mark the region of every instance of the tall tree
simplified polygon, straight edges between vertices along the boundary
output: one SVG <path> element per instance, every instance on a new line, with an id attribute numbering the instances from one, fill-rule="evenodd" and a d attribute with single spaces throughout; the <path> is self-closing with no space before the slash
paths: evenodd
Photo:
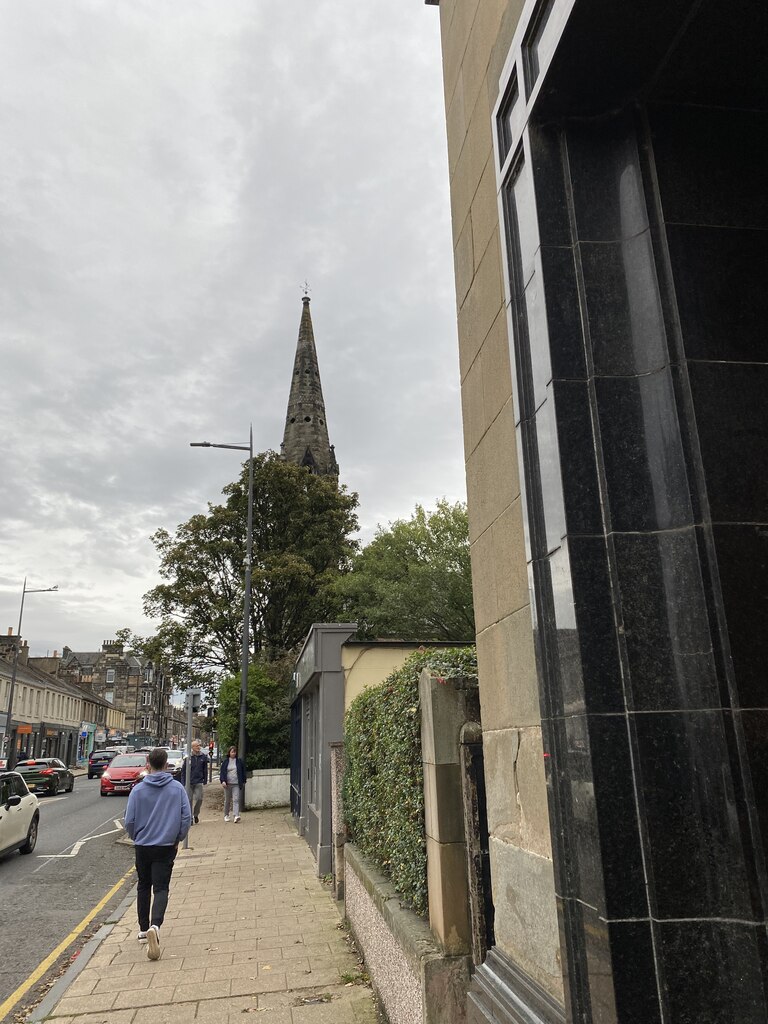
<path id="1" fill-rule="evenodd" d="M 293 656 L 267 663 L 260 661 L 249 665 L 246 713 L 246 730 L 248 738 L 248 750 L 246 756 L 246 767 L 250 769 L 283 768 L 290 764 L 290 683 L 293 661 Z M 223 678 L 218 693 L 217 723 L 219 748 L 224 751 L 238 742 L 240 693 L 240 675 Z"/>
<path id="2" fill-rule="evenodd" d="M 387 529 L 379 527 L 374 538 L 354 559 L 351 572 L 337 580 L 336 589 L 343 599 L 345 616 L 358 622 L 358 634 L 363 638 L 386 637 L 423 640 L 473 640 L 475 633 L 469 551 L 467 510 L 463 503 L 451 504 L 444 499 L 437 502 L 435 510 L 428 512 L 418 504 L 411 519 L 394 521 Z"/>
<path id="3" fill-rule="evenodd" d="M 251 626 L 252 649 L 258 658 L 269 661 L 298 645 L 313 622 L 334 619 L 341 603 L 333 584 L 348 568 L 357 543 L 350 538 L 357 527 L 357 496 L 337 487 L 334 479 L 312 475 L 307 469 L 284 461 L 272 451 L 254 456 L 254 497 Z M 213 669 L 236 675 L 240 670 L 240 662 L 247 513 L 248 466 L 247 462 L 239 479 L 224 489 L 225 501 L 179 525 L 173 534 L 161 528 L 151 537 L 160 557 L 160 574 L 163 581 L 144 596 L 144 610 L 148 616 L 161 619 L 157 635 L 169 662 L 185 683 L 207 681 Z"/>

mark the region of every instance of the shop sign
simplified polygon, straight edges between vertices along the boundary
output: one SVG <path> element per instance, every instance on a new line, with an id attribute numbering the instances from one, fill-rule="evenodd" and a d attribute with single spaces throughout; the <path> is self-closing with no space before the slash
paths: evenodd
<path id="1" fill-rule="evenodd" d="M 32 728 L 31 724 L 23 723 L 19 723 L 16 728 L 16 733 L 19 735 L 32 735 Z"/>
<path id="2" fill-rule="evenodd" d="M 94 737 L 96 742 L 105 742 L 107 738 L 106 732 L 102 730 L 96 732 Z"/>

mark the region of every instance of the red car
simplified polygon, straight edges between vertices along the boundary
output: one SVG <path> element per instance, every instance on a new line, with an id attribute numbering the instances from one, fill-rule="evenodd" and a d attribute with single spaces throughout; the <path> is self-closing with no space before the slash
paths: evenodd
<path id="1" fill-rule="evenodd" d="M 101 776 L 100 785 L 100 793 L 102 797 L 114 794 L 128 794 L 135 784 L 141 781 L 146 772 L 147 757 L 145 753 L 118 755 L 114 757 Z"/>

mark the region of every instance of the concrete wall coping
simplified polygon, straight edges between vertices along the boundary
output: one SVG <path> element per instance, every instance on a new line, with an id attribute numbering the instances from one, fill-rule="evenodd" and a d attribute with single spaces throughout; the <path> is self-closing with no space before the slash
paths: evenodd
<path id="1" fill-rule="evenodd" d="M 246 778 L 256 778 L 270 776 L 275 776 L 289 774 L 290 772 L 290 768 L 276 768 L 272 769 L 250 770 L 246 772 Z"/>

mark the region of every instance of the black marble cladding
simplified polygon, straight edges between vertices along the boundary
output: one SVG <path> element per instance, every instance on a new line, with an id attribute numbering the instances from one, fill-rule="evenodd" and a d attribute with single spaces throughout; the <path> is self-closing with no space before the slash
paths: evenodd
<path id="1" fill-rule="evenodd" d="M 768 231 L 751 229 L 672 223 L 666 225 L 666 238 L 675 275 L 677 304 L 686 357 L 691 360 L 764 363 L 768 349 L 765 326 L 768 322 Z"/>
<path id="2" fill-rule="evenodd" d="M 525 471 L 526 536 L 547 773 L 567 1020 L 587 1024 L 761 1024 L 768 1018 L 768 585 L 768 345 L 768 189 L 768 123 L 755 40 L 746 41 L 751 17 L 768 28 L 768 17 L 740 1 L 726 8 L 712 0 L 646 4 L 621 68 L 622 31 L 637 17 L 631 5 L 577 3 L 531 116 L 504 185 L 519 446 Z M 737 59 L 718 52 L 721 39 L 739 37 L 753 62 L 737 73 Z M 703 53 L 719 71 L 727 104 L 705 107 L 713 88 Z M 643 62 L 654 51 L 661 62 L 638 92 Z M 608 75 L 598 59 L 584 64 L 585 51 L 610 61 Z M 529 1020 L 499 1012 L 477 1020 Z"/>
<path id="3" fill-rule="evenodd" d="M 766 413 L 768 390 L 768 362 L 758 363 L 712 361 L 691 363 L 688 370 L 694 407 L 697 411 L 698 435 L 712 521 L 724 523 L 743 522 L 768 523 L 768 478 L 765 473 L 765 455 L 768 450 L 768 417 Z"/>
<path id="4" fill-rule="evenodd" d="M 703 919 L 660 923 L 655 926 L 656 945 L 663 967 L 668 1015 L 666 1019 L 677 1024 L 762 1024 L 765 1020 L 765 964 L 768 959 L 765 927 L 730 921 L 708 921 Z"/>
<path id="5" fill-rule="evenodd" d="M 742 200 L 722 217 L 732 227 L 667 224 L 663 180 L 671 183 L 670 209 L 712 213 L 714 197 L 685 202 L 670 125 L 684 134 L 686 121 L 665 110 L 662 120 L 664 174 L 654 175 L 655 113 L 637 108 L 598 122 L 532 127 L 529 172 L 533 175 L 542 244 L 537 247 L 528 215 L 510 232 L 513 308 L 528 529 L 555 863 L 569 1020 L 623 1023 L 764 1020 L 768 1009 L 765 990 L 766 859 L 768 754 L 765 666 L 768 662 L 768 491 L 764 466 L 768 425 L 765 373 L 754 315 L 724 301 L 720 329 L 712 322 L 721 306 L 707 286 L 731 255 L 757 281 L 749 256 L 764 253 L 763 232 L 747 233 Z M 510 184 L 508 212 L 531 195 L 530 180 Z M 697 146 L 687 137 L 680 142 L 683 164 Z M 688 128 L 695 133 L 703 121 L 697 114 Z M 704 171 L 695 180 L 715 186 Z"/>

